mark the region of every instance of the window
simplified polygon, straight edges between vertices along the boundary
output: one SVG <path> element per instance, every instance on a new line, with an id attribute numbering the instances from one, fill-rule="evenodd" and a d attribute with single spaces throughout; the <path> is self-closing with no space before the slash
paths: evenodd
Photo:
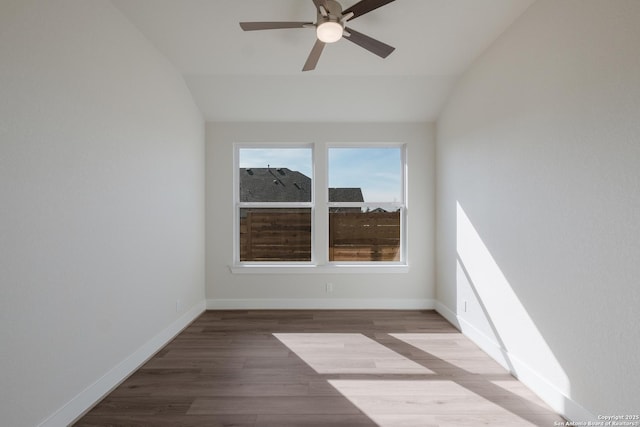
<path id="1" fill-rule="evenodd" d="M 313 266 L 358 265 L 403 265 L 406 261 L 405 148 L 399 145 L 381 146 L 328 146 L 317 144 L 300 146 L 258 146 L 236 145 L 235 156 L 235 232 L 234 257 L 236 265 L 304 265 Z M 322 155 L 315 157 L 314 150 L 320 150 Z"/>
<path id="2" fill-rule="evenodd" d="M 293 148 L 239 148 L 237 155 L 239 168 L 236 192 L 237 229 L 239 233 L 237 259 L 240 263 L 249 262 L 312 262 L 312 209 L 313 205 L 312 166 L 312 149 L 308 147 L 295 147 Z"/>
<path id="3" fill-rule="evenodd" d="M 403 151 L 401 147 L 364 147 L 360 148 L 342 147 L 331 147 L 328 151 L 328 183 L 329 241 L 329 262 L 398 262 L 403 259 L 402 240 L 402 226 L 404 214 L 404 198 Z"/>

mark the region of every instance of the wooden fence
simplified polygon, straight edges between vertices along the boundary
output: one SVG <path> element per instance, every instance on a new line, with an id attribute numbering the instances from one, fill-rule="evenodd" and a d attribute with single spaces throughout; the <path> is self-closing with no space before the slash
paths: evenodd
<path id="1" fill-rule="evenodd" d="M 311 261 L 311 213 L 309 209 L 243 209 L 240 222 L 240 261 Z M 400 212 L 345 212 L 331 212 L 329 216 L 329 261 L 398 261 L 400 254 Z"/>
<path id="2" fill-rule="evenodd" d="M 311 261 L 311 209 L 243 209 L 240 222 L 240 261 Z"/>
<path id="3" fill-rule="evenodd" d="M 400 256 L 400 212 L 332 212 L 329 216 L 329 260 L 354 262 L 363 261 L 398 261 Z"/>

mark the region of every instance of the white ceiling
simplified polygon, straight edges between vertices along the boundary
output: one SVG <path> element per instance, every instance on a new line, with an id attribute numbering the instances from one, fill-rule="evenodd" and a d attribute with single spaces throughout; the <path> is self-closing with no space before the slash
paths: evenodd
<path id="1" fill-rule="evenodd" d="M 316 21 L 312 0 L 111 0 L 128 18 L 182 73 L 207 121 L 350 122 L 369 121 L 398 122 L 435 120 L 458 77 L 534 0 L 398 0 L 350 22 L 348 26 L 397 48 L 387 59 L 382 59 L 345 40 L 326 46 L 315 71 L 300 72 L 315 39 L 314 29 L 295 29 L 243 32 L 237 24 L 241 21 Z M 357 0 L 342 0 L 344 10 Z"/>

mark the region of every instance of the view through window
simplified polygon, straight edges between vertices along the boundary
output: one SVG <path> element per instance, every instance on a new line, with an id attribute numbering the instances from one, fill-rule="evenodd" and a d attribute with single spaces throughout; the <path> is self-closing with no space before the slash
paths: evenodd
<path id="1" fill-rule="evenodd" d="M 238 154 L 239 166 L 238 211 L 239 217 L 239 262 L 310 262 L 312 258 L 312 167 L 312 148 L 240 148 Z"/>
<path id="2" fill-rule="evenodd" d="M 340 262 L 399 261 L 401 256 L 401 219 L 404 206 L 402 163 L 402 149 L 398 147 L 367 147 L 363 148 L 335 147 L 328 150 L 328 175 L 329 187 L 328 191 L 329 227 L 329 262 Z"/>
<path id="3" fill-rule="evenodd" d="M 241 263 L 314 263 L 314 249 L 326 252 L 330 263 L 397 263 L 403 261 L 403 220 L 405 211 L 404 150 L 403 146 L 365 147 L 338 146 L 328 148 L 323 164 L 314 163 L 312 146 L 270 147 L 247 147 L 239 146 L 236 153 L 237 162 L 236 213 L 237 232 L 236 259 Z M 328 231 L 328 239 L 314 239 L 314 212 L 319 203 L 327 213 L 328 223 L 324 229 Z M 318 185 L 312 181 L 314 167 L 318 170 L 327 171 L 325 183 Z M 328 247 L 314 248 L 314 241 L 328 242 Z"/>

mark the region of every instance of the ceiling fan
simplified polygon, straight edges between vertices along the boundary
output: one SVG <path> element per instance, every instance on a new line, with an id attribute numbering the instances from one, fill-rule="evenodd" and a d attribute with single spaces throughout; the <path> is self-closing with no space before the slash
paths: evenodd
<path id="1" fill-rule="evenodd" d="M 393 52 L 395 48 L 345 26 L 347 22 L 394 1 L 395 0 L 362 0 L 343 11 L 341 5 L 336 0 L 312 0 L 317 10 L 317 22 L 240 22 L 241 28 L 245 31 L 298 28 L 315 28 L 317 39 L 301 71 L 309 71 L 315 69 L 325 44 L 338 42 L 342 37 L 379 56 L 385 58 Z"/>

